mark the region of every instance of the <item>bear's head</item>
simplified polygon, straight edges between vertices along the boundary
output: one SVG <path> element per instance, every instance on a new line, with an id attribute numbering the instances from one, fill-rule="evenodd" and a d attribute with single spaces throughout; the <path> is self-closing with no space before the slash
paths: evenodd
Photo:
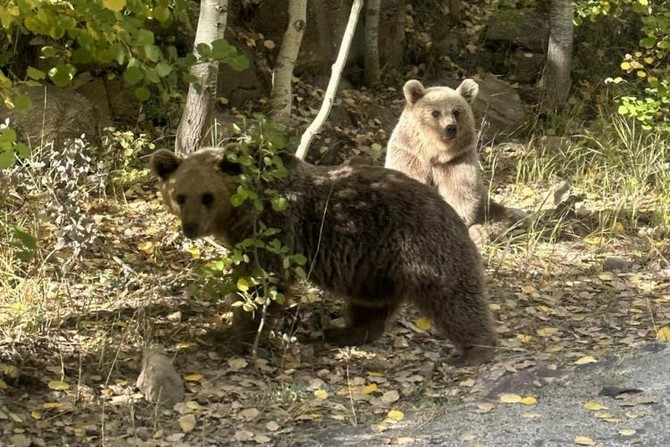
<path id="1" fill-rule="evenodd" d="M 241 165 L 227 161 L 221 148 L 203 148 L 184 158 L 164 149 L 156 151 L 151 157 L 150 167 L 161 181 L 160 188 L 166 207 L 180 218 L 184 235 L 191 239 L 211 235 L 220 235 L 225 229 L 225 223 L 232 215 L 231 195 L 235 193 L 238 185 L 233 177 L 241 173 Z"/>
<path id="2" fill-rule="evenodd" d="M 410 113 L 422 128 L 434 132 L 436 137 L 446 143 L 462 137 L 467 138 L 474 138 L 474 120 L 471 106 L 474 102 L 479 89 L 478 83 L 471 79 L 465 79 L 456 90 L 443 86 L 426 88 L 417 80 L 408 80 L 403 87 L 406 104 L 405 113 Z"/>

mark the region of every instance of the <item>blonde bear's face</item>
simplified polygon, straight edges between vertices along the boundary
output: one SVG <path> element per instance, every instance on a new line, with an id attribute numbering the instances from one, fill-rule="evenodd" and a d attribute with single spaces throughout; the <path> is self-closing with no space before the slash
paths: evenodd
<path id="1" fill-rule="evenodd" d="M 233 207 L 230 200 L 238 185 L 232 177 L 240 173 L 240 166 L 226 160 L 221 149 L 206 147 L 184 158 L 180 157 L 165 149 L 159 150 L 152 155 L 150 164 L 152 170 L 161 180 L 160 188 L 166 207 L 180 218 L 184 235 L 190 239 L 219 234 L 225 229 L 225 223 L 230 217 Z"/>
<path id="2" fill-rule="evenodd" d="M 479 89 L 478 85 L 473 79 L 465 79 L 456 90 L 443 86 L 426 88 L 417 80 L 407 81 L 403 88 L 406 101 L 406 111 L 410 111 L 413 116 L 423 129 L 431 129 L 435 136 L 444 142 L 448 143 L 460 137 L 462 132 L 471 132 L 474 127 L 474 122 L 471 105 L 474 101 Z"/>

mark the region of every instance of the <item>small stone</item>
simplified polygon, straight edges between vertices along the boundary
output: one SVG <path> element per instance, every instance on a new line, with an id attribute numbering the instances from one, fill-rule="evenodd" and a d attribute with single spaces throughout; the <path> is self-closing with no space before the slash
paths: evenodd
<path id="1" fill-rule="evenodd" d="M 619 257 L 610 257 L 605 260 L 603 264 L 603 271 L 616 271 L 625 272 L 630 270 L 633 264 L 633 262 L 629 260 Z"/>
<path id="2" fill-rule="evenodd" d="M 171 406 L 184 400 L 184 384 L 169 358 L 160 353 L 158 349 L 145 349 L 142 362 L 142 370 L 137 380 L 136 386 L 144 393 L 146 399 L 150 402 L 159 402 L 166 405 Z"/>

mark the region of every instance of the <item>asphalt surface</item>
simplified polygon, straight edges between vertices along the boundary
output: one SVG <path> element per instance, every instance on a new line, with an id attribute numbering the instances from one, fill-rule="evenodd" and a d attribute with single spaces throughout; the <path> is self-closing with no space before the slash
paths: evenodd
<path id="1" fill-rule="evenodd" d="M 403 422 L 382 433 L 374 433 L 370 427 L 363 427 L 327 430 L 319 434 L 317 440 L 304 445 L 311 447 L 337 447 L 344 446 L 373 447 L 399 445 L 417 447 L 460 446 L 467 447 L 554 447 L 587 445 L 612 447 L 627 446 L 670 447 L 670 344 L 655 343 L 647 345 L 625 355 L 613 356 L 580 367 L 555 370 L 540 366 L 532 369 L 501 377 L 492 383 L 482 400 L 448 408 L 442 416 L 427 423 L 418 415 L 408 415 Z M 500 393 L 511 393 L 536 396 L 537 403 L 533 405 L 499 403 Z M 478 405 L 483 402 L 491 402 L 496 406 L 488 413 L 477 413 Z M 607 408 L 583 408 L 586 402 L 595 403 Z"/>

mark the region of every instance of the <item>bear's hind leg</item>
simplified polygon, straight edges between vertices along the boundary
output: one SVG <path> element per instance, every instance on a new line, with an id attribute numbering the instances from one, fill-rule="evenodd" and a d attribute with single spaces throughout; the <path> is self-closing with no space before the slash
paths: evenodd
<path id="1" fill-rule="evenodd" d="M 392 305 L 366 306 L 348 302 L 349 324 L 343 328 L 330 328 L 325 331 L 325 337 L 328 342 L 338 346 L 357 346 L 372 342 L 381 337 L 385 331 L 387 321 L 392 315 L 397 307 L 396 305 Z"/>

